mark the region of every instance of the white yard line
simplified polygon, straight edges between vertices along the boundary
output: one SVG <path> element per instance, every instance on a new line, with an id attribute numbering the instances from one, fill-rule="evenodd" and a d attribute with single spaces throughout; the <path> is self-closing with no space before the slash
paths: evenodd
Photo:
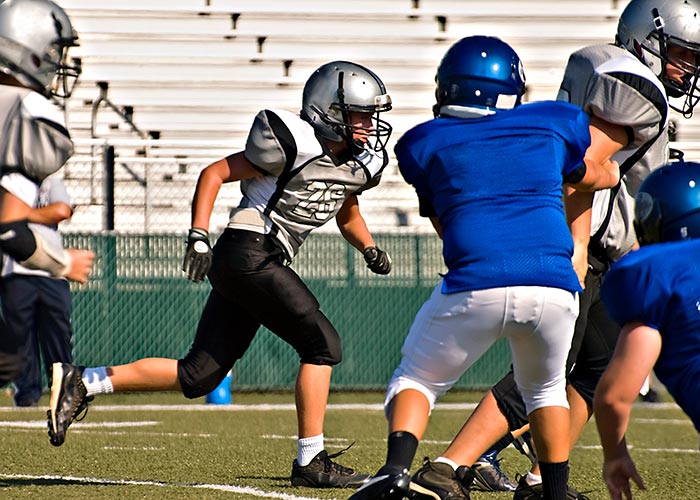
<path id="1" fill-rule="evenodd" d="M 41 481 L 49 480 L 62 481 L 68 483 L 87 484 L 152 486 L 172 488 L 202 489 L 209 490 L 225 491 L 240 494 L 250 495 L 263 498 L 272 498 L 284 500 L 321 500 L 316 497 L 307 497 L 257 489 L 258 488 L 219 484 L 201 484 L 171 483 L 155 481 L 148 481 L 126 480 L 86 477 L 49 475 L 4 474 L 0 472 L 0 479 L 42 480 Z"/>

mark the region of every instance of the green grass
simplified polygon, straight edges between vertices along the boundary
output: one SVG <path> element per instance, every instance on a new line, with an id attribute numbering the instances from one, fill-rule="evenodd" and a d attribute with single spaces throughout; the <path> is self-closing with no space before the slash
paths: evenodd
<path id="1" fill-rule="evenodd" d="M 93 403 L 85 420 L 70 429 L 66 443 L 57 449 L 50 445 L 45 430 L 45 407 L 29 409 L 10 409 L 11 399 L 4 393 L 0 397 L 0 426 L 0 500 L 46 499 L 77 500 L 195 499 L 200 500 L 247 499 L 271 497 L 292 498 L 346 499 L 350 490 L 320 490 L 290 487 L 288 477 L 295 452 L 296 419 L 293 410 L 247 410 L 225 411 L 215 406 L 208 406 L 212 411 L 112 409 L 113 405 L 171 404 L 186 405 L 203 401 L 188 401 L 178 394 L 103 395 Z M 646 406 L 635 408 L 628 439 L 634 447 L 633 455 L 649 489 L 634 496 L 640 499 L 697 500 L 700 496 L 700 456 L 697 452 L 698 437 L 686 416 L 677 408 L 665 409 Z M 328 450 L 338 450 L 355 441 L 355 445 L 338 461 L 362 471 L 373 472 L 382 464 L 386 453 L 386 423 L 382 410 L 331 409 L 327 413 L 325 432 Z M 600 477 L 601 456 L 594 424 L 590 422 L 571 458 L 571 484 L 594 500 L 609 499 Z M 469 415 L 467 410 L 449 410 L 438 407 L 433 413 L 428 431 L 419 448 L 414 468 L 423 456 L 436 457 Z M 234 394 L 235 405 L 274 404 L 294 404 L 291 393 Z M 383 393 L 332 393 L 330 403 L 383 403 Z M 504 470 L 512 477 L 527 470 L 527 460 L 510 447 L 502 453 Z M 447 395 L 441 402 L 476 402 L 481 393 L 455 392 Z M 510 494 L 472 493 L 473 500 L 503 500 L 513 498 Z M 146 422 L 143 426 L 126 427 L 128 422 Z"/>

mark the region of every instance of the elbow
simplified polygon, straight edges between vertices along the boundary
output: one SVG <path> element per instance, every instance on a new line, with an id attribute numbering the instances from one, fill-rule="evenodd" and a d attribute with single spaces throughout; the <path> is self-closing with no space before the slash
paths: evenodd
<path id="1" fill-rule="evenodd" d="M 66 220 L 71 218 L 73 214 L 73 210 L 69 205 L 65 204 L 60 204 L 57 208 L 56 212 L 56 216 L 60 222 L 61 221 Z"/>

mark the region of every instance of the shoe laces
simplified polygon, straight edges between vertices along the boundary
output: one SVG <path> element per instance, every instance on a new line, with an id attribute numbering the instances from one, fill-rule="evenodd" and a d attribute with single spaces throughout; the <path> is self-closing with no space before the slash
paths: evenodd
<path id="1" fill-rule="evenodd" d="M 72 402 L 71 421 L 81 421 L 87 416 L 88 408 L 88 403 L 94 400 L 94 396 L 86 396 L 87 390 L 79 376 L 76 382 L 76 387 L 80 397 L 78 403 L 78 398 L 74 398 Z"/>
<path id="2" fill-rule="evenodd" d="M 323 462 L 325 472 L 333 472 L 341 475 L 345 475 L 349 476 L 355 474 L 354 469 L 344 466 L 331 460 L 338 457 L 345 453 L 350 447 L 354 445 L 354 442 L 345 448 L 339 451 L 332 454 L 327 454 L 321 459 Z"/>

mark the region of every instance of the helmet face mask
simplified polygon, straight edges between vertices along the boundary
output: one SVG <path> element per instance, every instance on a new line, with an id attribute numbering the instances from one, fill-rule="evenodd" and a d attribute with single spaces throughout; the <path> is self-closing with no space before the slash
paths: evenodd
<path id="1" fill-rule="evenodd" d="M 508 44 L 497 38 L 484 36 L 472 36 L 460 40 L 450 47 L 441 61 L 436 74 L 436 105 L 433 112 L 438 117 L 443 106 L 451 106 L 472 107 L 495 110 L 500 109 L 511 109 L 521 104 L 522 97 L 525 91 L 525 75 L 520 58 Z"/>
<path id="2" fill-rule="evenodd" d="M 692 116 L 693 109 L 700 99 L 700 90 L 697 85 L 700 74 L 700 0 L 632 0 L 620 16 L 616 38 L 617 44 L 625 48 L 651 69 L 663 84 L 669 96 L 675 98 L 685 97 L 681 106 L 670 102 L 670 107 L 688 117 Z M 693 53 L 692 61 L 674 56 L 674 48 L 684 49 Z M 674 66 L 685 74 L 680 81 L 669 76 L 667 65 Z"/>
<path id="3" fill-rule="evenodd" d="M 635 198 L 635 212 L 634 225 L 638 240 L 641 245 L 671 241 L 700 238 L 700 163 L 679 161 L 666 165 L 654 171 L 644 180 Z"/>
<path id="4" fill-rule="evenodd" d="M 0 0 L 0 72 L 11 76 L 24 86 L 49 96 L 65 98 L 70 96 L 81 70 L 78 59 L 71 61 L 68 57 L 68 47 L 77 46 L 78 37 L 65 11 L 50 0 Z"/>
<path id="5" fill-rule="evenodd" d="M 335 61 L 325 64 L 317 69 L 306 82 L 303 93 L 301 118 L 310 123 L 320 137 L 338 142 L 344 141 L 351 147 L 365 149 L 365 139 L 370 149 L 379 152 L 384 151 L 392 130 L 391 126 L 379 115 L 392 109 L 391 99 L 379 77 L 370 70 L 358 64 L 346 61 Z M 371 114 L 371 127 L 353 124 L 352 113 L 364 113 Z"/>

